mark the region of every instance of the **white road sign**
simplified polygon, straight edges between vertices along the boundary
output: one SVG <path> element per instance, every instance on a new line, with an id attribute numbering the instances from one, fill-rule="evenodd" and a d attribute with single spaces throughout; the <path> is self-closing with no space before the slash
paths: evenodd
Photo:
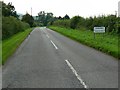
<path id="1" fill-rule="evenodd" d="M 105 33 L 105 27 L 94 27 L 94 33 Z"/>

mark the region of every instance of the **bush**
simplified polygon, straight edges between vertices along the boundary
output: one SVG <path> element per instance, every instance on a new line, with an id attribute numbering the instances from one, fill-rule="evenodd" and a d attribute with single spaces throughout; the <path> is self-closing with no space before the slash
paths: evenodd
<path id="1" fill-rule="evenodd" d="M 8 17 L 2 17 L 2 39 L 8 38 L 9 37 L 21 31 L 23 31 L 28 28 L 30 27 L 29 24 L 23 22 L 12 16 Z"/>
<path id="2" fill-rule="evenodd" d="M 34 18 L 30 15 L 27 13 L 28 14 L 24 15 L 23 14 L 22 21 L 27 23 L 31 26 L 29 27 L 33 27 L 34 22 Z"/>
<path id="3" fill-rule="evenodd" d="M 76 16 L 72 18 L 70 23 L 70 27 L 73 29 L 75 29 L 77 26 L 80 20 L 80 16 Z"/>
<path id="4" fill-rule="evenodd" d="M 54 21 L 53 24 L 53 25 L 62 27 L 66 27 L 66 28 L 70 27 L 70 20 L 56 20 L 58 21 Z"/>
<path id="5" fill-rule="evenodd" d="M 115 15 L 109 15 L 105 16 L 103 15 L 101 16 L 97 16 L 99 17 L 94 16 L 94 17 L 85 18 L 80 16 L 75 16 L 72 18 L 68 20 L 64 20 L 64 19 L 53 21 L 55 22 L 51 25 L 56 26 L 65 27 L 74 29 L 78 29 L 78 30 L 86 28 L 86 29 L 94 31 L 93 30 L 93 28 L 96 27 L 101 27 L 101 26 L 105 27 L 107 32 L 109 33 L 113 33 L 118 34 L 120 33 L 120 17 L 116 17 Z"/>

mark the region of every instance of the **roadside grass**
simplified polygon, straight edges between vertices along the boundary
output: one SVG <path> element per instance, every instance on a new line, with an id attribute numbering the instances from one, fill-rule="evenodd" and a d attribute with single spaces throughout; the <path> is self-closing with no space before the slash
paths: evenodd
<path id="1" fill-rule="evenodd" d="M 8 57 L 12 55 L 19 46 L 29 34 L 32 30 L 33 29 L 28 29 L 22 32 L 20 32 L 16 34 L 9 38 L 2 41 L 2 64 L 4 64 L 8 58 Z"/>
<path id="2" fill-rule="evenodd" d="M 101 51 L 113 56 L 117 58 L 118 59 L 120 59 L 120 51 L 118 49 L 118 35 L 113 34 L 115 35 L 113 35 L 106 33 L 105 33 L 103 37 L 103 34 L 96 34 L 96 38 L 94 40 L 94 35 L 92 31 L 88 30 L 78 30 L 66 28 L 54 26 L 49 26 L 49 28 L 62 34 L 81 43 L 94 48 Z"/>

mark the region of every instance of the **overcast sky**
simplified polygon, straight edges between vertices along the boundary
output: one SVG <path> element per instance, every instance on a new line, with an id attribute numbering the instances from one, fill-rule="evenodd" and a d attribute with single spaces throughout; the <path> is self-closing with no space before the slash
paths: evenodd
<path id="1" fill-rule="evenodd" d="M 104 14 L 106 15 L 111 14 L 115 14 L 115 11 L 118 11 L 118 1 L 120 1 L 120 0 L 4 0 L 5 3 L 12 2 L 15 7 L 15 8 L 18 13 L 25 14 L 26 12 L 27 11 L 30 15 L 31 11 L 31 6 L 32 8 L 32 15 L 34 15 L 34 16 L 38 14 L 38 12 L 43 11 L 47 12 L 51 12 L 55 15 L 53 16 L 65 16 L 65 14 L 67 14 L 71 17 L 77 15 L 84 16 L 82 17 L 87 17 L 96 15 L 96 16 Z"/>

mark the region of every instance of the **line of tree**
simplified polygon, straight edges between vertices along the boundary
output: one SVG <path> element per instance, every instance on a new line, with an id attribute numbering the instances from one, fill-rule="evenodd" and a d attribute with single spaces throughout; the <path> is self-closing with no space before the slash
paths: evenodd
<path id="1" fill-rule="evenodd" d="M 24 16 L 23 14 L 22 21 L 27 23 L 31 26 L 29 27 L 35 27 L 37 25 L 34 24 L 34 20 L 33 16 L 29 15 L 31 14 L 26 13 Z"/>
<path id="2" fill-rule="evenodd" d="M 11 4 L 13 3 L 9 3 L 7 4 L 2 1 L 0 1 L 0 2 L 2 5 L 2 39 L 4 39 L 8 38 L 17 33 L 23 31 L 28 28 L 30 28 L 30 26 L 28 22 L 25 22 L 24 18 L 22 21 L 19 19 L 19 16 L 15 10 L 15 7 Z"/>
<path id="3" fill-rule="evenodd" d="M 52 25 L 53 22 L 57 20 L 64 20 L 68 19 L 67 20 L 71 18 L 66 14 L 64 17 L 58 16 L 60 17 L 55 17 L 54 18 L 53 13 L 49 12 L 46 13 L 45 11 L 40 11 L 36 17 L 36 20 L 35 21 L 37 26 L 43 26 Z"/>
<path id="4" fill-rule="evenodd" d="M 48 24 L 53 22 L 54 20 L 53 13 L 49 12 L 50 13 L 46 13 L 45 11 L 40 11 L 38 14 L 38 16 L 36 16 L 36 23 L 40 26 L 47 26 Z"/>
<path id="5" fill-rule="evenodd" d="M 23 16 L 21 20 L 20 21 L 19 16 L 15 10 L 15 8 L 12 4 L 12 3 L 5 4 L 4 2 L 0 1 L 1 4 L 2 2 L 2 39 L 4 39 L 9 37 L 21 31 L 23 31 L 28 28 L 30 27 L 41 26 L 53 25 L 63 27 L 75 29 L 79 29 L 80 30 L 85 28 L 87 30 L 93 30 L 93 27 L 98 26 L 102 26 L 106 27 L 106 31 L 109 32 L 120 33 L 120 17 L 118 17 L 115 15 L 110 15 L 106 16 L 104 15 L 96 17 L 96 16 L 94 17 L 84 18 L 80 16 L 75 16 L 71 18 L 67 14 L 63 17 L 59 16 L 60 17 L 54 17 L 52 12 L 51 14 L 51 12 L 47 13 L 44 11 L 40 11 L 36 17 L 34 17 L 31 15 L 27 13 L 24 15 Z"/>
<path id="6" fill-rule="evenodd" d="M 93 28 L 98 26 L 99 27 L 103 26 L 106 27 L 106 31 L 109 32 L 113 32 L 118 34 L 119 32 L 120 34 L 120 17 L 118 17 L 115 15 L 107 15 L 109 16 L 102 15 L 102 16 L 85 18 L 80 16 L 74 16 L 73 18 L 69 19 L 58 19 L 55 21 L 54 21 L 52 25 L 57 26 L 69 28 L 75 29 L 79 29 L 80 30 L 84 28 L 88 30 L 89 28 L 89 30 L 93 30 Z"/>

